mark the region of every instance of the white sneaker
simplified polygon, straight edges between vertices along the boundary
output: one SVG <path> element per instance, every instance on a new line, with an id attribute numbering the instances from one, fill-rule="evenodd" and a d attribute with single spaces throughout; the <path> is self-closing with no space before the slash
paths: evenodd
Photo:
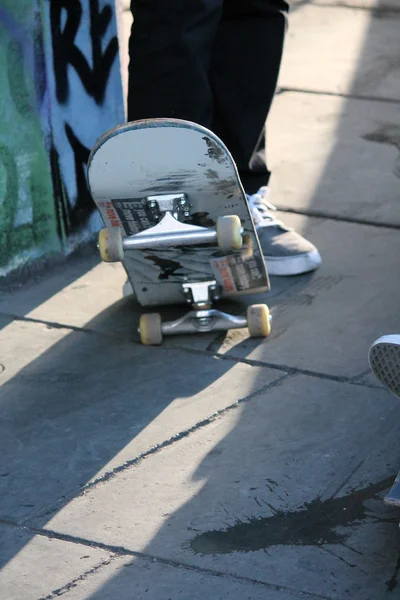
<path id="1" fill-rule="evenodd" d="M 393 394 L 400 397 L 400 335 L 392 335 L 383 336 L 377 339 L 372 346 L 369 352 L 369 361 L 371 369 L 377 379 L 383 383 Z"/>
<path id="2" fill-rule="evenodd" d="M 292 229 L 287 227 L 272 214 L 277 209 L 266 200 L 268 189 L 265 185 L 255 194 L 247 195 L 252 215 L 257 231 L 269 274 L 279 276 L 297 275 L 317 269 L 321 263 L 321 257 L 316 247 Z"/>

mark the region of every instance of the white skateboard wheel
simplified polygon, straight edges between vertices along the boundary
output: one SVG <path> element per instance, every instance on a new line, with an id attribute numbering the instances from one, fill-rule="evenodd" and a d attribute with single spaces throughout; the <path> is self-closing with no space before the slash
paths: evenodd
<path id="1" fill-rule="evenodd" d="M 239 250 L 241 248 L 243 243 L 241 229 L 242 229 L 241 222 L 238 216 L 234 215 L 228 215 L 217 218 L 217 239 L 219 248 L 223 251 Z"/>
<path id="2" fill-rule="evenodd" d="M 101 258 L 105 262 L 121 262 L 124 257 L 124 253 L 122 239 L 122 235 L 120 229 L 113 230 L 112 232 L 106 228 L 99 231 L 98 246 Z"/>
<path id="3" fill-rule="evenodd" d="M 248 307 L 247 312 L 247 321 L 248 327 L 251 337 L 266 337 L 270 335 L 271 331 L 270 314 L 267 305 L 263 304 L 256 304 Z"/>
<path id="4" fill-rule="evenodd" d="M 160 345 L 162 341 L 162 328 L 161 315 L 157 313 L 149 313 L 141 315 L 139 325 L 139 329 L 140 337 L 142 344 L 147 345 Z"/>

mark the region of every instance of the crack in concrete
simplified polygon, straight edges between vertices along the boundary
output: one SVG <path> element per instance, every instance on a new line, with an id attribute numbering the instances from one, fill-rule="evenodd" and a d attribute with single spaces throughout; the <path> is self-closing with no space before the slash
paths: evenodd
<path id="1" fill-rule="evenodd" d="M 303 375 L 318 379 L 362 387 L 370 389 L 383 390 L 381 386 L 358 381 L 353 377 L 340 376 L 291 366 L 282 364 L 243 358 L 211 351 L 195 349 L 187 347 L 177 346 L 173 349 L 188 353 L 206 355 L 212 356 L 219 359 L 255 367 L 269 368 L 274 370 L 283 371 L 290 375 Z M 358 374 L 355 378 L 359 378 Z"/>
<path id="2" fill-rule="evenodd" d="M 208 349 L 200 350 L 185 346 L 163 347 L 156 347 L 152 346 L 152 351 L 165 352 L 178 352 L 206 356 L 239 364 L 245 364 L 249 366 L 261 368 L 267 368 L 283 372 L 292 375 L 298 374 L 329 381 L 380 390 L 385 389 L 380 386 L 362 382 L 356 381 L 359 376 L 353 377 L 340 376 L 308 369 L 304 369 L 283 364 L 262 361 L 224 354 L 218 353 Z M 4 313 L 0 312 L 0 317 L 7 315 L 17 321 L 36 323 L 51 327 L 58 329 L 64 329 L 80 333 L 86 333 L 108 338 L 120 343 L 131 343 L 138 346 L 142 346 L 140 342 L 135 340 L 122 338 L 117 335 L 110 334 L 106 332 L 88 329 L 66 324 L 56 323 L 48 321 Z M 209 346 L 210 347 L 215 343 L 214 339 Z"/>
<path id="3" fill-rule="evenodd" d="M 400 16 L 400 9 L 389 4 L 383 4 L 380 6 L 356 5 L 348 3 L 344 1 L 333 2 L 321 4 L 317 4 L 313 2 L 310 3 L 310 6 L 321 9 L 325 8 L 348 9 L 346 10 L 365 12 L 370 13 L 372 18 L 389 18 L 396 17 Z M 298 4 L 302 4 L 301 2 Z"/>
<path id="4" fill-rule="evenodd" d="M 84 496 L 91 491 L 100 485 L 108 482 L 120 474 L 135 466 L 142 461 L 183 439 L 188 437 L 212 423 L 229 412 L 237 409 L 241 404 L 246 403 L 264 393 L 280 385 L 285 380 L 291 376 L 285 372 L 285 374 L 254 392 L 232 404 L 215 412 L 211 415 L 188 428 L 179 432 L 167 439 L 152 447 L 133 458 L 119 465 L 92 481 L 81 487 L 78 493 L 75 492 L 65 496 L 53 505 L 49 506 L 35 514 L 29 516 L 20 523 L 24 524 L 29 523 L 36 519 L 50 516 L 54 514 L 64 506 L 72 499 Z"/>
<path id="5" fill-rule="evenodd" d="M 314 90 L 305 88 L 301 88 L 289 86 L 280 86 L 278 95 L 286 93 L 294 93 L 310 95 L 325 96 L 335 97 L 352 100 L 357 100 L 373 102 L 395 104 L 400 104 L 400 98 L 395 98 L 366 95 L 357 94 L 349 92 L 349 93 L 334 92 L 325 90 Z"/>
<path id="6" fill-rule="evenodd" d="M 276 207 L 279 212 L 304 216 L 311 218 L 329 220 L 342 223 L 348 223 L 363 226 L 368 226 L 381 229 L 389 229 L 399 231 L 400 229 L 400 223 L 396 224 L 388 222 L 378 222 L 374 220 L 354 218 L 349 216 L 344 216 L 332 214 L 316 210 L 309 211 L 305 209 L 298 209 L 286 207 L 275 204 Z"/>
<path id="7" fill-rule="evenodd" d="M 104 337 L 108 337 L 117 340 L 122 340 L 119 336 L 111 333 L 99 331 L 88 328 L 61 323 L 52 321 L 48 321 L 43 319 L 35 318 L 4 312 L 0 312 L 0 318 L 10 318 L 15 321 L 18 321 L 44 325 L 50 328 L 58 329 L 62 330 L 63 329 L 79 333 L 95 334 L 96 335 L 100 334 Z"/>
<path id="8" fill-rule="evenodd" d="M 41 597 L 37 600 L 52 600 L 65 594 L 77 587 L 80 582 L 84 581 L 101 570 L 104 567 L 112 563 L 116 559 L 121 557 L 117 555 L 113 555 L 108 559 L 102 561 L 90 569 L 86 571 L 60 588 L 53 590 L 50 594 Z"/>
<path id="9" fill-rule="evenodd" d="M 8 526 L 30 534 L 66 542 L 106 551 L 110 554 L 118 556 L 131 556 L 140 560 L 152 563 L 158 562 L 159 564 L 192 572 L 237 582 L 260 586 L 272 591 L 288 593 L 301 598 L 308 598 L 312 600 L 340 600 L 336 597 L 328 596 L 276 584 L 261 580 L 214 569 L 200 567 L 189 563 L 161 557 L 143 552 L 128 549 L 122 546 L 117 546 L 87 539 L 82 537 L 59 533 L 49 529 L 40 529 L 18 524 L 10 520 L 0 519 L 0 524 Z"/>

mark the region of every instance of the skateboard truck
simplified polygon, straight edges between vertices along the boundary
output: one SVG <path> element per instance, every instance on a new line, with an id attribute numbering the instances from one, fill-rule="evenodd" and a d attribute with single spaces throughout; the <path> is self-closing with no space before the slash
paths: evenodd
<path id="1" fill-rule="evenodd" d="M 102 229 L 99 233 L 98 245 L 102 260 L 106 262 L 123 262 L 125 250 L 143 250 L 152 248 L 206 244 L 217 244 L 222 251 L 240 250 L 243 242 L 242 236 L 243 230 L 239 217 L 235 215 L 226 215 L 218 218 L 216 227 L 202 227 L 183 222 L 190 217 L 190 206 L 186 194 L 166 194 L 155 196 L 148 196 L 145 200 L 149 212 L 152 218 L 157 224 L 139 233 L 123 237 L 120 227 L 112 230 Z"/>
<path id="2" fill-rule="evenodd" d="M 142 343 L 146 345 L 156 345 L 161 344 L 163 335 L 171 335 L 197 333 L 205 333 L 213 331 L 223 331 L 248 327 L 252 337 L 265 337 L 269 335 L 271 318 L 267 306 L 263 304 L 248 306 L 247 317 L 235 316 L 212 308 L 213 302 L 219 299 L 218 287 L 215 280 L 182 284 L 182 290 L 187 302 L 192 305 L 192 310 L 182 317 L 174 321 L 162 323 L 161 316 L 157 313 L 143 314 L 140 319 L 139 330 Z"/>

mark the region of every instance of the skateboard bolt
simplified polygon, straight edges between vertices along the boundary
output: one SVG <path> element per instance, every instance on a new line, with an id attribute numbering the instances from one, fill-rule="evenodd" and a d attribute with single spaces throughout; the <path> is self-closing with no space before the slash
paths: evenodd
<path id="1" fill-rule="evenodd" d="M 212 320 L 208 317 L 202 317 L 200 318 L 199 319 L 199 324 L 203 326 L 204 326 L 208 325 L 211 321 Z"/>

